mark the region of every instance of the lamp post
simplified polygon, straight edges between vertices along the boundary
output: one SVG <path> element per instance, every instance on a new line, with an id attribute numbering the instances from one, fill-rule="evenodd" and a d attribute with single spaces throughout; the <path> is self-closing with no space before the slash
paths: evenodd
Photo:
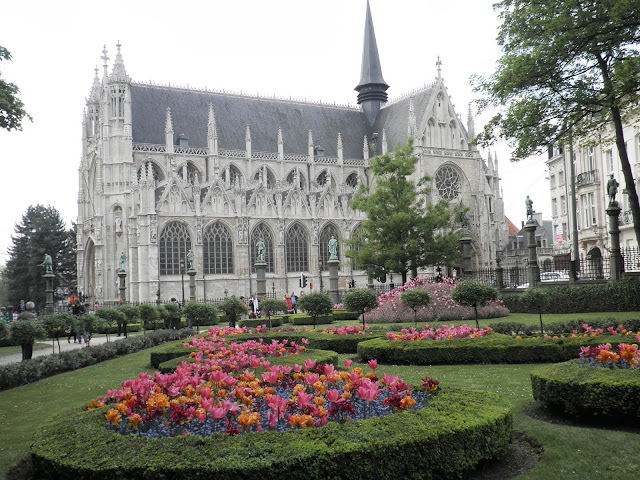
<path id="1" fill-rule="evenodd" d="M 320 286 L 320 292 L 323 292 L 323 280 L 322 275 L 323 261 L 321 258 L 319 261 L 319 268 Z"/>
<path id="2" fill-rule="evenodd" d="M 225 288 L 224 290 L 225 298 L 227 298 L 228 292 L 229 291 Z"/>
<path id="3" fill-rule="evenodd" d="M 272 298 L 276 299 L 275 298 L 275 282 L 272 282 Z"/>
<path id="4" fill-rule="evenodd" d="M 184 269 L 185 265 L 184 260 L 181 260 L 180 263 L 181 276 L 182 292 L 182 305 L 183 309 L 185 305 L 185 299 L 184 280 Z"/>

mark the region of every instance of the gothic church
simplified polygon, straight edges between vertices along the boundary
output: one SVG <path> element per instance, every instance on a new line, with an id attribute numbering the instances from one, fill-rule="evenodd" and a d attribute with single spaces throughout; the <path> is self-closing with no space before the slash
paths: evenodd
<path id="1" fill-rule="evenodd" d="M 370 9 L 367 3 L 361 78 L 356 88 L 358 107 L 350 107 L 137 83 L 126 72 L 119 44 L 110 75 L 106 47 L 102 55 L 104 71 L 100 80 L 97 69 L 83 119 L 83 153 L 79 171 L 77 250 L 78 288 L 91 302 L 107 302 L 119 299 L 117 272 L 123 251 L 126 258 L 126 299 L 134 301 L 180 298 L 187 253 L 191 250 L 195 253 L 196 295 L 198 299 L 255 293 L 256 243 L 262 239 L 267 267 L 267 289 L 280 297 L 286 292 L 298 291 L 301 272 L 319 289 L 322 276 L 328 286 L 328 240 L 334 235 L 340 242 L 339 288 L 344 290 L 353 278 L 359 288 L 367 283 L 365 272 L 357 270 L 344 253 L 343 241 L 357 234 L 364 215 L 348 205 L 359 184 L 372 184 L 369 158 L 374 152 L 385 153 L 413 136 L 416 156 L 420 158 L 417 175 L 432 176 L 432 200 L 443 198 L 454 204 L 469 207 L 468 218 L 474 253 L 474 268 L 494 266 L 495 252 L 507 243 L 507 229 L 499 183 L 497 158 L 484 160 L 471 141 L 475 132 L 470 110 L 465 126 L 455 112 L 439 71 L 435 82 L 389 103 L 380 63 Z"/>

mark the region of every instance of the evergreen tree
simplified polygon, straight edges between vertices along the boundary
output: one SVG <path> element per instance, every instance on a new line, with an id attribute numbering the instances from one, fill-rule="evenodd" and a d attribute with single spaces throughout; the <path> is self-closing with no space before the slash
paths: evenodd
<path id="1" fill-rule="evenodd" d="M 23 102 L 16 96 L 19 92 L 18 88 L 14 83 L 7 82 L 0 77 L 0 129 L 4 129 L 9 131 L 14 130 L 22 130 L 22 120 L 27 119 L 32 120 L 29 114 L 25 111 Z M 5 60 L 11 60 L 11 53 L 5 48 L 0 46 L 0 61 Z"/>
<path id="2" fill-rule="evenodd" d="M 640 206 L 623 133 L 623 120 L 627 114 L 636 113 L 640 99 L 640 4 L 637 0 L 542 0 L 534 2 L 527 0 L 503 0 L 495 5 L 502 21 L 498 37 L 503 53 L 495 73 L 489 79 L 477 78 L 477 90 L 485 94 L 481 107 L 494 106 L 507 109 L 493 117 L 480 138 L 485 144 L 496 138 L 509 139 L 514 144 L 513 160 L 525 158 L 533 153 L 542 153 L 548 146 L 571 143 L 570 136 L 596 138 L 602 134 L 610 140 L 615 139 L 635 228 L 636 238 L 640 239 Z"/>
<path id="3" fill-rule="evenodd" d="M 44 308 L 46 298 L 45 289 L 44 268 L 38 265 L 43 262 L 45 254 L 49 254 L 53 260 L 54 285 L 55 293 L 58 298 L 62 298 L 75 291 L 76 279 L 76 269 L 75 264 L 76 254 L 74 229 L 67 230 L 59 212 L 54 207 L 37 205 L 29 207 L 23 216 L 21 223 L 16 225 L 15 233 L 12 237 L 12 245 L 9 249 L 9 259 L 5 272 L 8 284 L 8 292 L 9 300 L 15 307 L 21 299 L 35 302 L 39 311 Z"/>
<path id="4" fill-rule="evenodd" d="M 459 235 L 453 233 L 455 213 L 446 201 L 442 200 L 435 204 L 427 204 L 426 199 L 430 177 L 425 176 L 417 182 L 412 180 L 418 160 L 413 154 L 413 140 L 409 139 L 404 147 L 397 146 L 394 153 L 375 157 L 369 162 L 375 178 L 375 184 L 373 188 L 362 185 L 352 201 L 352 207 L 368 214 L 362 225 L 362 231 L 349 242 L 351 249 L 346 253 L 373 276 L 380 276 L 389 272 L 402 274 L 402 282 L 406 284 L 408 271 L 417 276 L 417 268 L 439 264 L 449 265 L 459 254 Z"/>

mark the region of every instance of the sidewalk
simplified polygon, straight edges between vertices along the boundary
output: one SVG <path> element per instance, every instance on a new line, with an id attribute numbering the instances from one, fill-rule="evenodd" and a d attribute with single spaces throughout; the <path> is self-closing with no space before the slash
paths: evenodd
<path id="1" fill-rule="evenodd" d="M 45 355 L 51 355 L 53 351 L 52 344 L 55 343 L 55 353 L 58 354 L 58 343 L 52 340 L 48 340 L 46 341 L 38 341 L 38 343 L 44 343 L 49 345 L 49 347 L 35 350 L 33 352 L 32 358 L 34 358 Z M 60 338 L 60 348 L 62 352 L 73 350 L 86 347 L 86 344 L 82 343 L 68 343 L 66 336 Z M 4 365 L 16 362 L 20 362 L 22 359 L 22 355 L 19 351 L 19 353 L 7 355 L 0 355 L 0 365 Z M 93 338 L 90 343 L 90 346 L 94 346 L 106 343 L 107 339 L 106 336 L 101 335 Z M 125 337 L 118 337 L 115 335 L 109 335 L 109 341 L 112 342 L 123 338 Z M 137 335 L 141 335 L 141 332 L 136 332 L 132 333 L 129 333 L 129 336 Z"/>

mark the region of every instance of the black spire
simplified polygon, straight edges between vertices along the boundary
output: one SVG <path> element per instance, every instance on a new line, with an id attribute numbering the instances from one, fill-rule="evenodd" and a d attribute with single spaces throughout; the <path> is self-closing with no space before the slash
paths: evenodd
<path id="1" fill-rule="evenodd" d="M 380 109 L 381 104 L 387 101 L 387 95 L 386 90 L 390 87 L 386 83 L 383 78 L 372 19 L 369 3 L 367 0 L 367 4 L 364 39 L 361 76 L 360 83 L 354 88 L 358 93 L 358 104 L 361 104 L 366 115 L 370 125 L 372 126 Z"/>

